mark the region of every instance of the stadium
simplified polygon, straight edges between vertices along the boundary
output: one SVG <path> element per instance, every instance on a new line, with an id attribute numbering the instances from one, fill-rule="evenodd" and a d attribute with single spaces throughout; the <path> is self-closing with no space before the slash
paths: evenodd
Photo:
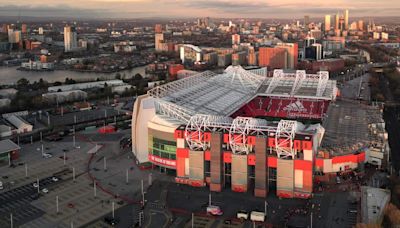
<path id="1" fill-rule="evenodd" d="M 229 66 L 221 75 L 208 71 L 191 75 L 186 78 L 165 84 L 149 90 L 147 94 L 138 97 L 135 102 L 132 118 L 132 149 L 139 163 L 150 162 L 167 173 L 174 175 L 177 183 L 200 187 L 208 186 L 211 191 L 221 191 L 226 188 L 236 192 L 253 192 L 255 196 L 264 197 L 271 191 L 281 198 L 311 198 L 317 181 L 330 179 L 340 172 L 362 171 L 364 163 L 374 158 L 369 156 L 368 149 L 371 143 L 370 123 L 380 121 L 371 119 L 376 110 L 360 104 L 337 100 L 339 92 L 336 81 L 329 79 L 329 73 L 324 70 L 313 75 L 300 70 L 289 72 L 275 69 L 272 77 L 268 77 L 266 68 L 246 70 L 239 66 Z"/>

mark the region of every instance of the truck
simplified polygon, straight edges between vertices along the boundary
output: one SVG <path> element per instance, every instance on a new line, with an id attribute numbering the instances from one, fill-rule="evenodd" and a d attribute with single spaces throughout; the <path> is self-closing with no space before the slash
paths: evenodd
<path id="1" fill-rule="evenodd" d="M 209 205 L 207 208 L 207 213 L 215 216 L 219 216 L 223 214 L 223 212 L 220 208 L 219 206 Z"/>
<path id="2" fill-rule="evenodd" d="M 252 211 L 250 215 L 250 220 L 254 222 L 264 222 L 265 220 L 265 214 L 264 212 Z"/>

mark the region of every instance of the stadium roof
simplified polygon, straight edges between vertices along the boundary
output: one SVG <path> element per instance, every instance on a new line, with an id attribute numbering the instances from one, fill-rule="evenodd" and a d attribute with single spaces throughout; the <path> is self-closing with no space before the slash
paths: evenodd
<path id="1" fill-rule="evenodd" d="M 156 99 L 156 111 L 161 114 L 180 119 L 186 122 L 195 114 L 199 114 L 225 116 L 229 116 L 257 95 L 287 97 L 293 97 L 317 99 L 331 100 L 335 99 L 337 90 L 336 85 L 336 81 L 329 80 L 329 72 L 320 72 L 317 74 L 306 74 L 305 71 L 297 71 L 294 73 L 285 73 L 281 70 L 275 70 L 273 77 L 268 78 L 266 68 L 251 70 L 246 70 L 239 66 L 229 66 L 222 74 L 218 74 L 208 71 L 204 72 L 154 88 L 147 93 Z"/>

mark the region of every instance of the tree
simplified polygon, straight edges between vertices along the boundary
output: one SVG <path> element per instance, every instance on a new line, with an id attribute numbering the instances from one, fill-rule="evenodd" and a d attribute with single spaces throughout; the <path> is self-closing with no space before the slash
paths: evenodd
<path id="1" fill-rule="evenodd" d="M 27 89 L 29 85 L 29 80 L 26 79 L 26 78 L 22 78 L 18 80 L 17 83 L 17 89 L 20 90 L 27 90 Z"/>
<path id="2" fill-rule="evenodd" d="M 138 74 L 135 74 L 134 79 L 135 81 L 139 81 L 143 80 L 143 78 L 141 74 L 140 73 L 136 73 Z"/>

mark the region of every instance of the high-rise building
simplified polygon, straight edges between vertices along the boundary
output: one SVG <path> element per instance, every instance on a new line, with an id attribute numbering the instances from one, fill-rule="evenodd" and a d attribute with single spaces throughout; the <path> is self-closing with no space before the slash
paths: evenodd
<path id="1" fill-rule="evenodd" d="M 304 18 L 304 26 L 307 28 L 310 22 L 310 17 L 307 15 L 305 15 Z"/>
<path id="2" fill-rule="evenodd" d="M 69 26 L 65 26 L 64 29 L 64 48 L 65 52 L 70 52 L 74 50 L 78 47 L 77 37 L 77 33 L 75 27 Z"/>
<path id="3" fill-rule="evenodd" d="M 14 43 L 12 44 L 20 43 L 21 39 L 22 41 L 22 36 L 21 31 L 17 30 L 16 30 L 9 28 L 8 31 L 8 37 L 9 43 Z"/>
<path id="4" fill-rule="evenodd" d="M 322 45 L 318 43 L 315 43 L 311 46 L 314 47 L 315 47 L 316 53 L 316 60 L 321 60 L 323 57 L 323 49 Z"/>
<path id="5" fill-rule="evenodd" d="M 154 31 L 155 29 L 155 33 L 162 33 L 162 25 L 160 24 L 156 24 L 155 27 Z"/>
<path id="6" fill-rule="evenodd" d="M 337 13 L 335 16 L 335 30 L 338 30 L 339 28 L 340 19 L 340 15 Z"/>
<path id="7" fill-rule="evenodd" d="M 347 8 L 344 12 L 344 29 L 347 30 L 349 29 L 349 11 Z"/>
<path id="8" fill-rule="evenodd" d="M 363 20 L 359 20 L 358 22 L 358 26 L 357 26 L 359 31 L 363 31 L 364 29 L 364 24 Z"/>
<path id="9" fill-rule="evenodd" d="M 253 46 L 250 46 L 248 49 L 248 61 L 247 59 L 248 65 L 255 65 L 253 66 L 257 65 L 257 52 L 256 54 L 255 50 Z"/>
<path id="10" fill-rule="evenodd" d="M 24 34 L 28 33 L 27 32 L 27 25 L 26 24 L 22 24 L 21 27 L 21 32 Z"/>
<path id="11" fill-rule="evenodd" d="M 298 44 L 296 43 L 279 43 L 278 42 L 277 47 L 283 48 L 287 50 L 287 68 L 290 69 L 295 69 L 297 68 L 298 60 Z"/>
<path id="12" fill-rule="evenodd" d="M 308 47 L 311 46 L 316 43 L 316 39 L 313 37 L 307 37 L 304 41 L 304 47 Z"/>
<path id="13" fill-rule="evenodd" d="M 331 28 L 331 16 L 329 15 L 325 15 L 325 19 L 324 30 L 325 32 L 329 32 Z"/>
<path id="14" fill-rule="evenodd" d="M 44 32 L 43 27 L 39 27 L 38 29 L 38 33 L 39 35 L 43 35 Z"/>
<path id="15" fill-rule="evenodd" d="M 274 47 L 260 47 L 259 50 L 259 54 L 258 65 L 262 67 L 268 67 L 268 69 L 286 69 L 287 67 L 287 52 L 284 48 Z"/>
<path id="16" fill-rule="evenodd" d="M 232 37 L 232 45 L 239 45 L 240 43 L 240 35 L 238 34 L 233 34 Z"/>
<path id="17" fill-rule="evenodd" d="M 163 47 L 162 49 L 162 44 L 164 41 L 164 34 L 162 33 L 156 33 L 155 36 L 155 50 L 158 51 L 162 51 Z"/>

